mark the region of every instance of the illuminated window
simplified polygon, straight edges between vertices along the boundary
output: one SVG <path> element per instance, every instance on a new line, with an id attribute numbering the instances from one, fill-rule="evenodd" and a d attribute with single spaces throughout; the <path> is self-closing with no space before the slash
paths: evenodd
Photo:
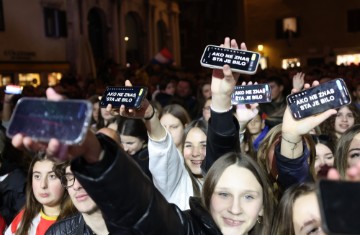
<path id="1" fill-rule="evenodd" d="M 53 86 L 57 85 L 60 81 L 62 77 L 62 74 L 60 73 L 52 72 L 54 73 L 49 73 L 48 76 L 48 86 Z"/>
<path id="2" fill-rule="evenodd" d="M 301 65 L 300 59 L 298 58 L 286 58 L 288 59 L 283 59 L 282 62 L 282 68 L 285 69 L 297 67 L 300 67 Z"/>
<path id="3" fill-rule="evenodd" d="M 352 64 L 359 65 L 360 61 L 360 54 L 347 54 L 343 55 L 337 55 L 337 57 L 336 64 L 339 65 L 343 64 L 344 65 L 348 65 Z"/>
<path id="4" fill-rule="evenodd" d="M 7 74 L 0 74 L 0 86 L 5 86 L 12 83 L 12 76 Z"/>
<path id="5" fill-rule="evenodd" d="M 20 73 L 19 76 L 19 85 L 23 86 L 30 85 L 34 87 L 36 87 L 40 85 L 41 84 L 40 75 L 39 73 L 28 73 L 24 74 Z"/>
<path id="6" fill-rule="evenodd" d="M 279 39 L 297 38 L 301 35 L 300 34 L 299 17 L 288 17 L 286 18 L 278 19 L 276 22 L 276 37 Z"/>

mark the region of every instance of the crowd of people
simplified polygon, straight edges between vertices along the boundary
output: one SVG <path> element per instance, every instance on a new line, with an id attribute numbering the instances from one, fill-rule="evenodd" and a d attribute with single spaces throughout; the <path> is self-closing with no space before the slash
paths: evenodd
<path id="1" fill-rule="evenodd" d="M 79 98 L 88 99 L 93 105 L 92 122 L 83 144 L 74 146 L 65 146 L 54 138 L 48 143 L 38 142 L 20 133 L 9 139 L 4 135 L 17 97 L 5 93 L 2 114 L 2 128 L 0 132 L 0 234 L 62 235 L 67 234 L 161 234 L 172 235 L 199 234 L 218 235 L 247 234 L 274 235 L 327 234 L 323 229 L 319 203 L 316 193 L 318 181 L 323 179 L 360 181 L 360 117 L 359 112 L 360 92 L 360 69 L 356 67 L 330 66 L 309 70 L 298 71 L 294 69 L 261 71 L 252 76 L 233 73 L 227 64 L 222 68 L 197 76 L 197 90 L 190 76 L 177 77 L 175 72 L 153 70 L 141 71 L 134 76 L 122 77 L 109 85 L 126 86 L 149 85 L 149 93 L 139 109 L 99 107 L 101 92 L 106 88 L 102 85 L 70 97 L 68 91 L 73 90 L 67 82 L 65 89 L 49 88 L 43 94 L 49 99 Z M 344 79 L 353 97 L 352 104 L 301 119 L 294 119 L 286 101 L 286 95 L 317 86 L 321 83 L 339 77 Z M 243 105 L 232 105 L 231 96 L 236 85 L 251 85 L 255 82 L 270 84 L 272 101 L 268 103 Z M 245 43 L 237 44 L 235 39 L 225 38 L 222 47 L 246 49 Z"/>

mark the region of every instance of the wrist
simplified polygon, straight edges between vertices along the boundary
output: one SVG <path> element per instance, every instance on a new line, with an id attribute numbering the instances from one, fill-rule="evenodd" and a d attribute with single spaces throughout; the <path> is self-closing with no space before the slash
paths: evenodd
<path id="1" fill-rule="evenodd" d="M 149 115 L 145 115 L 144 118 L 144 120 L 149 121 L 147 120 L 151 120 L 155 115 L 155 111 L 156 112 L 154 107 L 152 107 L 154 106 L 150 104 L 149 107 L 151 107 L 152 110 L 150 114 Z"/>

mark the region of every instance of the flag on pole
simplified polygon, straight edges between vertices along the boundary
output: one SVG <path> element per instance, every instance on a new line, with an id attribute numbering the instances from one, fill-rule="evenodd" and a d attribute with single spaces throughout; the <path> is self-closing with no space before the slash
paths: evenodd
<path id="1" fill-rule="evenodd" d="M 157 64 L 171 64 L 173 61 L 173 56 L 171 52 L 166 48 L 164 48 L 159 52 L 158 52 L 152 60 L 152 63 Z"/>

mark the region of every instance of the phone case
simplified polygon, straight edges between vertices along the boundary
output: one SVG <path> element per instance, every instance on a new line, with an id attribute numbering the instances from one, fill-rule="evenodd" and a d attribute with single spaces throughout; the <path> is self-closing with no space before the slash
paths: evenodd
<path id="1" fill-rule="evenodd" d="M 326 234 L 337 235 L 355 235 L 360 234 L 360 228 L 358 218 L 360 208 L 360 204 L 359 200 L 360 196 L 360 182 L 341 181 L 325 180 L 319 180 L 316 191 L 318 199 L 321 217 L 322 227 Z"/>
<path id="2" fill-rule="evenodd" d="M 351 97 L 344 81 L 340 78 L 338 78 L 311 88 L 287 96 L 287 102 L 292 114 L 295 119 L 300 119 L 320 113 L 333 108 L 337 108 L 351 103 Z"/>
<path id="3" fill-rule="evenodd" d="M 231 99 L 232 105 L 244 104 L 261 103 L 266 103 L 271 102 L 271 89 L 269 85 L 267 84 L 254 84 L 256 85 L 235 86 L 233 94 L 231 95 Z"/>
<path id="4" fill-rule="evenodd" d="M 208 45 L 205 49 L 200 60 L 200 64 L 204 67 L 222 69 L 224 64 L 228 64 L 232 71 L 245 74 L 255 74 L 257 70 L 260 58 L 260 54 L 256 52 L 248 51 L 230 48 L 226 48 L 213 45 Z"/>
<path id="5" fill-rule="evenodd" d="M 145 97 L 146 97 L 148 88 L 143 86 L 131 87 L 118 87 L 110 86 L 108 87 L 107 87 L 104 93 L 100 102 L 100 107 L 105 107 L 109 104 L 111 104 L 113 109 L 114 108 L 120 108 L 121 105 L 125 105 L 125 107 L 129 108 L 133 108 L 137 109 L 141 107 L 141 103 Z"/>
<path id="6" fill-rule="evenodd" d="M 21 98 L 17 103 L 13 112 L 6 135 L 11 138 L 16 134 L 21 133 L 38 141 L 47 142 L 52 138 L 56 138 L 62 143 L 70 145 L 80 144 L 84 139 L 87 133 L 90 124 L 92 113 L 92 104 L 86 100 L 71 100 L 53 101 L 42 98 Z"/>

